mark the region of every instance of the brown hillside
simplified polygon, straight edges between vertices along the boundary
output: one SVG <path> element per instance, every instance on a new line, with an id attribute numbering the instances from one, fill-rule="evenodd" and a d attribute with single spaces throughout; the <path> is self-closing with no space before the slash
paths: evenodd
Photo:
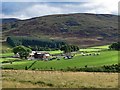
<path id="1" fill-rule="evenodd" d="M 24 20 L 19 20 L 14 22 L 4 23 L 3 26 L 3 36 L 5 37 L 13 35 L 18 36 L 29 36 L 43 38 L 48 38 L 59 39 L 64 40 L 70 43 L 75 44 L 82 46 L 88 46 L 99 45 L 108 44 L 117 41 L 118 33 L 118 18 L 116 15 L 102 14 L 91 14 L 83 13 L 80 13 L 76 14 L 67 14 L 55 15 L 51 15 L 40 17 Z"/>

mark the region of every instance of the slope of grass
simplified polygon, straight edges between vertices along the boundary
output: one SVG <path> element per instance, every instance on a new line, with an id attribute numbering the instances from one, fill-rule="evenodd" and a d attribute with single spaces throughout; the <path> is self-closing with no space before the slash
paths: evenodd
<path id="1" fill-rule="evenodd" d="M 37 61 L 37 63 L 31 68 L 39 68 L 50 69 L 51 67 L 57 69 L 63 69 L 69 67 L 84 67 L 85 65 L 92 66 L 99 66 L 109 64 L 107 65 L 111 64 L 118 63 L 118 53 L 115 51 L 111 51 L 113 52 L 102 52 L 101 55 L 97 56 L 83 56 L 79 55 L 75 57 L 72 59 L 70 59 L 66 60 L 62 59 L 59 61 L 56 60 L 54 61 L 45 62 L 41 61 Z"/>
<path id="2" fill-rule="evenodd" d="M 80 49 L 81 52 L 92 52 L 101 51 L 102 49 L 91 48 L 87 48 L 85 49 Z"/>
<path id="3" fill-rule="evenodd" d="M 74 57 L 72 58 L 74 59 L 70 59 L 64 60 L 62 57 L 61 60 L 45 61 L 38 61 L 29 69 L 40 69 L 47 70 L 51 69 L 51 68 L 56 70 L 63 69 L 70 67 L 85 67 L 85 65 L 90 66 L 94 66 L 109 65 L 118 63 L 118 51 L 103 51 L 105 52 L 101 52 L 101 54 L 97 56 L 81 56 L 80 54 Z M 19 62 L 14 62 L 13 64 L 9 65 L 5 65 L 3 66 L 4 68 L 9 67 L 13 67 L 15 69 L 24 69 L 25 66 L 30 66 L 28 65 L 34 61 L 30 61 L 26 60 L 27 61 Z"/>
<path id="4" fill-rule="evenodd" d="M 89 66 L 94 66 L 109 65 L 118 63 L 118 51 L 109 51 L 107 50 L 109 45 L 104 45 L 106 46 L 101 46 L 91 47 L 84 49 L 80 49 L 80 51 L 84 50 L 82 51 L 93 53 L 97 51 L 100 51 L 100 55 L 96 56 L 83 56 L 80 54 L 76 54 L 72 59 L 68 59 L 66 60 L 62 58 L 59 60 L 55 60 L 57 59 L 50 61 L 43 61 L 39 60 L 33 65 L 28 69 L 34 69 L 47 70 L 54 69 L 56 70 L 65 69 L 69 67 L 85 67 L 86 65 Z M 3 67 L 6 68 L 22 69 L 25 69 L 26 65 L 28 67 L 35 61 L 21 60 L 23 61 L 18 61 L 14 62 L 11 64 L 7 63 L 9 64 L 4 64 Z M 2 58 L 1 57 L 0 62 L 7 61 L 13 61 L 18 59 L 16 58 L 12 58 L 11 56 L 15 55 L 12 53 L 2 53 L 4 54 L 0 54 L 0 56 L 4 57 L 6 58 Z M 49 52 L 51 54 L 59 54 L 63 52 L 59 50 L 55 50 L 57 51 L 46 51 L 44 52 Z M 105 50 L 107 51 L 104 51 Z"/>
<path id="5" fill-rule="evenodd" d="M 0 57 L 11 57 L 15 54 L 11 52 L 7 52 L 9 53 L 2 53 L 1 52 Z"/>
<path id="6" fill-rule="evenodd" d="M 25 69 L 25 68 L 30 66 L 34 61 L 22 60 L 24 61 L 14 62 L 11 64 L 3 64 L 3 67 L 9 69 L 9 68 L 12 69 L 10 68 L 17 69 Z"/>
<path id="7" fill-rule="evenodd" d="M 111 45 L 102 45 L 104 46 L 99 46 L 89 47 L 91 48 L 102 49 L 109 49 L 109 46 Z"/>
<path id="8" fill-rule="evenodd" d="M 5 42 L 2 42 L 1 46 L 2 45 L 0 49 L 1 49 L 2 53 L 7 53 L 12 51 L 12 47 Z"/>
<path id="9" fill-rule="evenodd" d="M 59 54 L 64 52 L 60 50 L 56 50 L 54 51 L 47 51 L 48 53 L 53 54 Z"/>
<path id="10" fill-rule="evenodd" d="M 85 51 L 88 52 L 94 52 L 99 51 L 108 50 L 110 45 L 105 45 L 101 46 L 96 46 L 83 49 L 80 49 L 80 51 L 85 52 Z"/>
<path id="11" fill-rule="evenodd" d="M 39 51 L 42 52 L 46 52 L 52 54 L 60 54 L 64 52 L 60 50 L 55 50 L 53 51 Z"/>
<path id="12" fill-rule="evenodd" d="M 14 58 L 8 57 L 10 58 L 0 58 L 0 62 L 7 61 L 11 61 L 18 60 L 20 59 Z"/>

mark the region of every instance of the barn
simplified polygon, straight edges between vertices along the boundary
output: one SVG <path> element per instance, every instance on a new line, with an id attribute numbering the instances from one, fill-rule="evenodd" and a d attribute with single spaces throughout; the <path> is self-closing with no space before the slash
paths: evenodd
<path id="1" fill-rule="evenodd" d="M 42 52 L 32 51 L 32 53 L 30 53 L 29 60 L 39 59 L 40 60 L 48 60 L 50 56 L 50 54 L 46 52 Z"/>

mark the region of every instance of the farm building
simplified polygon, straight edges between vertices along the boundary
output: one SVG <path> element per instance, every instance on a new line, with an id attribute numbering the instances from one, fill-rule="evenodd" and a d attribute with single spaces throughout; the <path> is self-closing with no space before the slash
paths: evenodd
<path id="1" fill-rule="evenodd" d="M 32 53 L 30 53 L 30 55 L 28 59 L 31 60 L 35 59 L 48 60 L 50 56 L 50 54 L 45 52 L 40 52 L 32 51 Z"/>

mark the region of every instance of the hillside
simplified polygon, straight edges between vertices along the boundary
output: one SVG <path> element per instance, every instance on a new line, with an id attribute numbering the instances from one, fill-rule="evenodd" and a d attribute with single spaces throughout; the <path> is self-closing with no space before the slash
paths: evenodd
<path id="1" fill-rule="evenodd" d="M 5 19 L 0 19 L 0 24 L 3 23 L 4 24 L 5 23 L 9 23 L 18 21 L 20 19 L 12 18 L 3 18 Z"/>
<path id="2" fill-rule="evenodd" d="M 99 45 L 108 44 L 117 41 L 118 33 L 118 17 L 114 15 L 104 14 L 91 14 L 83 13 L 79 13 L 77 14 L 67 14 L 55 15 L 51 15 L 39 17 L 37 17 L 25 20 L 21 20 L 13 22 L 5 23 L 3 25 L 3 37 L 11 36 L 15 35 L 16 36 L 29 36 L 42 38 L 46 38 L 59 39 L 67 41 L 69 43 L 76 44 L 83 47 L 88 46 Z"/>

